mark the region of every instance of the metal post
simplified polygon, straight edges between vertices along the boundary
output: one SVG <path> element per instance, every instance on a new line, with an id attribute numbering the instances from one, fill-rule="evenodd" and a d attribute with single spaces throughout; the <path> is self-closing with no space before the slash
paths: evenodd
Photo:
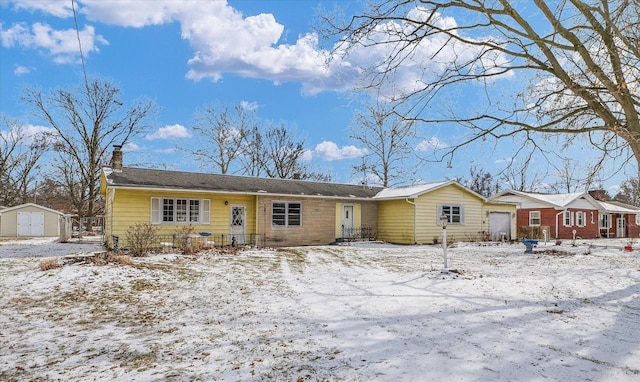
<path id="1" fill-rule="evenodd" d="M 442 273 L 448 273 L 448 269 L 447 248 L 447 233 L 446 228 L 448 220 L 448 216 L 447 215 L 443 213 L 440 218 L 442 225 L 443 232 L 442 235 L 443 249 L 444 267 L 442 271 Z"/>

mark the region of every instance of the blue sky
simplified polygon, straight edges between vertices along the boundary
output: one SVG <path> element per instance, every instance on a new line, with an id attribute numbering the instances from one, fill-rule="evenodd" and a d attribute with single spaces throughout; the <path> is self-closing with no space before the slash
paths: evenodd
<path id="1" fill-rule="evenodd" d="M 348 137 L 356 105 L 345 92 L 354 84 L 354 66 L 376 58 L 373 54 L 357 54 L 348 67 L 335 60 L 330 67 L 323 66 L 330 43 L 321 41 L 312 29 L 318 5 L 330 8 L 337 3 L 357 12 L 359 2 L 302 1 L 290 0 L 167 1 L 75 0 L 87 72 L 111 80 L 123 90 L 125 104 L 139 98 L 151 98 L 161 110 L 151 119 L 152 129 L 148 135 L 138 138 L 126 147 L 125 165 L 139 164 L 190 171 L 199 169 L 192 159 L 174 148 L 194 144 L 191 128 L 195 112 L 208 104 L 243 105 L 255 109 L 261 119 L 285 124 L 306 142 L 308 164 L 315 170 L 331 174 L 334 181 L 346 183 L 357 181 L 357 175 L 352 174 L 351 166 L 360 162 L 365 149 Z M 19 96 L 25 86 L 35 85 L 44 89 L 76 86 L 82 82 L 82 72 L 70 0 L 0 0 L 1 44 L 0 49 L 0 111 L 36 129 L 47 128 L 32 118 Z M 459 152 L 449 169 L 445 162 L 423 165 L 405 183 L 428 182 L 468 175 L 471 164 L 496 174 L 512 154 L 512 142 L 504 141 L 499 144 L 474 145 Z M 420 140 L 414 143 L 417 152 L 426 156 L 433 147 L 454 144 L 464 132 L 454 127 L 430 127 L 420 126 Z M 473 89 L 456 101 L 461 107 L 473 100 Z M 612 193 L 623 178 L 617 177 L 604 183 Z"/>

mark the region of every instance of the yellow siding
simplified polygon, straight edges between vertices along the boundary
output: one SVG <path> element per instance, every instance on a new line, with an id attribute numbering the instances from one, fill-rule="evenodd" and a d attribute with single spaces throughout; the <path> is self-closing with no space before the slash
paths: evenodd
<path id="1" fill-rule="evenodd" d="M 380 201 L 378 205 L 378 239 L 389 242 L 401 244 L 414 244 L 414 206 L 408 203 L 404 200 L 390 200 L 386 201 Z"/>
<path id="2" fill-rule="evenodd" d="M 123 189 L 109 189 L 106 200 L 105 235 L 117 235 L 124 239 L 128 229 L 138 223 L 151 223 L 151 197 L 198 199 L 210 199 L 210 224 L 192 224 L 195 232 L 205 231 L 217 234 L 228 234 L 230 230 L 230 210 L 232 205 L 244 205 L 246 209 L 245 231 L 248 235 L 255 232 L 256 223 L 255 218 L 255 196 L 227 195 L 186 192 L 171 192 Z M 158 235 L 172 235 L 190 224 L 188 223 L 176 223 L 164 224 L 154 224 L 158 229 Z"/>
<path id="3" fill-rule="evenodd" d="M 336 203 L 335 214 L 335 238 L 339 238 L 342 236 L 342 232 L 341 221 L 343 208 L 344 204 L 342 203 Z"/>
<path id="4" fill-rule="evenodd" d="M 452 184 L 420 196 L 417 200 L 418 208 L 418 243 L 432 243 L 437 239 L 440 243 L 442 234 L 442 227 L 439 222 L 438 211 L 438 205 L 460 205 L 464 207 L 464 224 L 447 224 L 447 237 L 450 242 L 457 241 L 469 241 L 476 240 L 478 233 L 487 228 L 482 226 L 486 224 L 482 217 L 483 207 L 484 201 L 466 190 L 454 184 Z"/>
<path id="5" fill-rule="evenodd" d="M 459 205 L 464 207 L 464 224 L 448 224 L 447 229 L 448 241 L 467 241 L 480 240 L 482 231 L 488 231 L 487 207 L 482 199 L 467 190 L 456 185 L 452 184 L 445 187 L 429 192 L 408 201 L 415 203 L 415 241 L 414 237 L 414 206 L 404 200 L 388 200 L 379 202 L 379 232 L 378 236 L 381 240 L 401 244 L 428 244 L 436 241 L 441 242 L 442 230 L 438 216 L 438 205 Z M 510 212 L 512 207 L 500 206 Z M 491 210 L 497 210 L 496 205 L 490 205 Z"/>

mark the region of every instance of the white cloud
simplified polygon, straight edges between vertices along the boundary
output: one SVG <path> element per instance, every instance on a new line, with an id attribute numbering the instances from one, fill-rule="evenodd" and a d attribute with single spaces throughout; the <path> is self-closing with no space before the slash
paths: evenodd
<path id="1" fill-rule="evenodd" d="M 53 128 L 40 125 L 24 124 L 26 125 L 13 125 L 10 130 L 1 130 L 0 135 L 5 139 L 10 140 L 12 136 L 20 138 L 20 144 L 26 146 L 31 145 L 34 141 L 34 139 L 41 136 L 45 134 L 52 136 L 56 136 L 56 132 Z"/>
<path id="2" fill-rule="evenodd" d="M 125 152 L 133 152 L 138 151 L 142 148 L 137 144 L 132 142 L 128 142 L 122 147 L 122 151 Z"/>
<path id="3" fill-rule="evenodd" d="M 15 65 L 14 72 L 15 75 L 19 76 L 30 73 L 32 70 L 32 68 L 19 65 Z"/>
<path id="4" fill-rule="evenodd" d="M 435 136 L 428 139 L 426 139 L 422 141 L 416 146 L 416 150 L 422 152 L 434 151 L 447 148 L 448 146 L 447 144 L 441 141 L 436 137 Z"/>
<path id="5" fill-rule="evenodd" d="M 66 0 L 21 0 L 19 1 L 7 1 L 7 4 L 13 4 L 13 7 L 18 10 L 39 11 L 58 17 L 64 18 L 73 16 L 71 2 Z"/>
<path id="6" fill-rule="evenodd" d="M 251 102 L 244 100 L 242 101 L 241 101 L 240 105 L 244 110 L 253 111 L 258 109 L 259 108 L 259 104 L 256 102 Z"/>
<path id="7" fill-rule="evenodd" d="M 336 143 L 329 141 L 324 141 L 317 145 L 314 150 L 314 153 L 322 159 L 328 161 L 333 161 L 337 160 L 350 159 L 360 157 L 366 154 L 366 149 L 360 149 L 352 145 L 346 146 L 339 148 Z"/>
<path id="8" fill-rule="evenodd" d="M 313 151 L 308 149 L 302 153 L 301 160 L 305 162 L 311 162 L 311 161 L 313 158 Z"/>
<path id="9" fill-rule="evenodd" d="M 327 90 L 342 91 L 351 90 L 359 81 L 365 69 L 381 63 L 398 52 L 398 46 L 392 42 L 394 37 L 389 31 L 416 29 L 412 23 L 385 23 L 372 30 L 367 38 L 381 43 L 365 47 L 360 45 L 350 47 L 347 57 L 338 53 L 346 51 L 346 44 L 334 46 L 336 54 L 321 48 L 317 33 L 302 33 L 291 43 L 285 43 L 285 26 L 279 23 L 273 14 L 244 15 L 225 1 L 185 1 L 169 0 L 146 1 L 96 0 L 76 0 L 77 11 L 92 21 L 124 27 L 143 27 L 177 22 L 180 26 L 182 38 L 189 43 L 194 53 L 188 61 L 189 69 L 186 75 L 189 79 L 218 81 L 226 74 L 234 74 L 242 77 L 266 79 L 278 83 L 294 81 L 302 83 L 302 93 L 312 95 Z M 436 34 L 423 39 L 403 62 L 383 90 L 388 95 L 412 91 L 435 77 L 457 60 L 468 60 L 479 52 L 478 48 Z M 37 0 L 28 0 L 20 3 L 17 7 L 42 11 L 61 17 L 70 17 L 70 8 L 61 1 L 54 6 L 48 6 Z M 507 64 L 503 56 L 486 53 L 476 67 L 468 67 L 469 71 L 491 70 L 497 65 Z M 35 40 L 35 32 L 31 33 L 18 26 L 3 37 L 3 44 L 10 43 L 15 44 L 21 39 Z M 57 41 L 59 47 L 67 46 L 61 42 L 73 39 L 68 34 L 74 30 L 56 31 L 64 36 L 56 37 L 51 29 L 40 31 L 48 40 Z M 97 43 L 106 43 L 105 39 L 99 40 L 91 27 L 85 27 L 87 51 L 96 50 Z M 457 26 L 454 18 L 435 16 L 441 28 L 451 28 Z M 424 19 L 429 13 L 423 9 L 415 8 L 409 12 L 408 17 L 418 20 Z M 63 60 L 65 56 L 58 52 L 57 60 Z M 77 52 L 77 41 L 72 52 Z"/>
<path id="10" fill-rule="evenodd" d="M 78 35 L 75 29 L 57 30 L 53 29 L 50 25 L 38 22 L 33 24 L 30 28 L 24 24 L 15 24 L 8 29 L 4 29 L 0 30 L 0 40 L 4 48 L 19 47 L 33 49 L 43 50 L 49 55 L 53 57 L 54 62 L 59 63 L 68 63 L 77 61 L 79 57 Z M 80 32 L 80 38 L 84 55 L 99 51 L 98 44 L 108 45 L 108 41 L 101 36 L 95 34 L 95 30 L 93 26 L 85 26 Z"/>
<path id="11" fill-rule="evenodd" d="M 146 140 L 166 139 L 183 138 L 188 138 L 192 136 L 190 132 L 183 126 L 179 124 L 175 124 L 173 125 L 168 125 L 159 129 L 153 133 L 146 136 Z"/>

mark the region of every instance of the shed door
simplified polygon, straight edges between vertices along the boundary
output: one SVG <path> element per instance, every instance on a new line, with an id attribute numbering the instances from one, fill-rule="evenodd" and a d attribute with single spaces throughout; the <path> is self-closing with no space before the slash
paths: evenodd
<path id="1" fill-rule="evenodd" d="M 495 241 L 499 241 L 503 239 L 507 240 L 511 240 L 510 233 L 511 221 L 511 217 L 510 213 L 496 212 L 491 212 L 489 215 L 489 225 L 491 240 Z"/>
<path id="2" fill-rule="evenodd" d="M 17 212 L 17 236 L 44 236 L 44 212 Z"/>

